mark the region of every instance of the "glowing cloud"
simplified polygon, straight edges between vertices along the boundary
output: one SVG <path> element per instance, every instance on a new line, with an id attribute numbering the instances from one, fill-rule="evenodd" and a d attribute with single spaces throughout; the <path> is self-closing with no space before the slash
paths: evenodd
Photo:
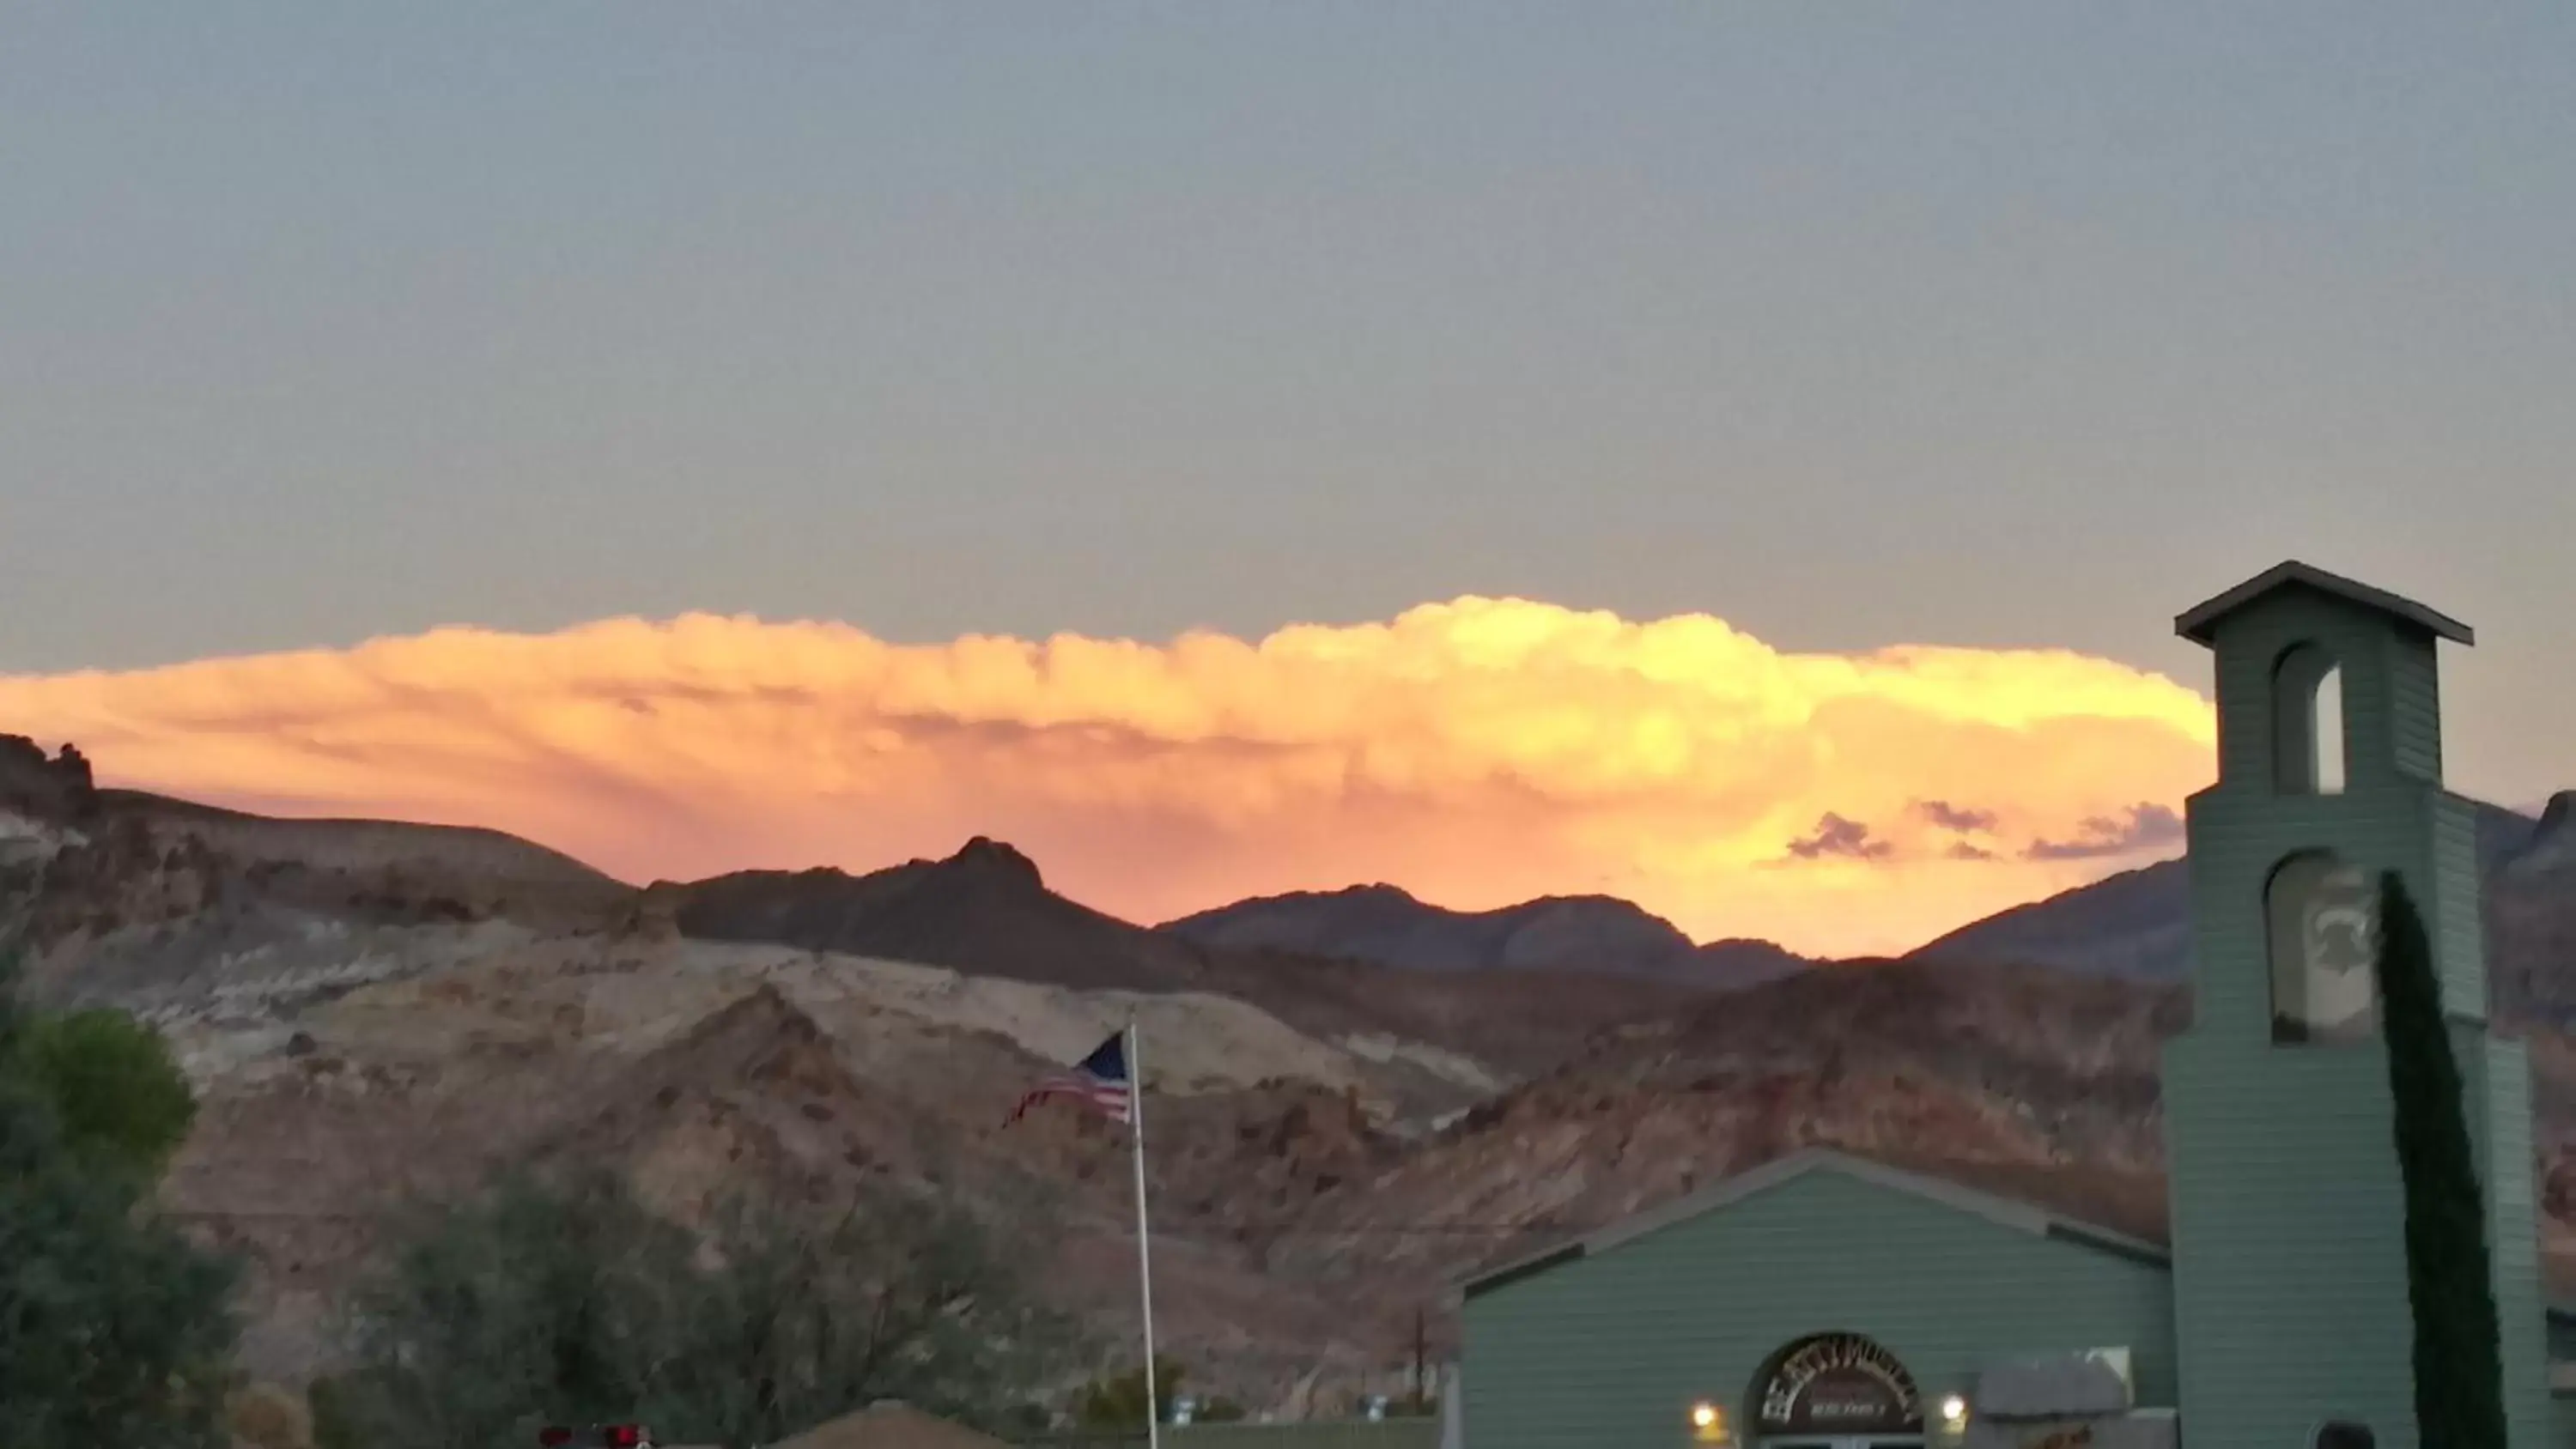
<path id="1" fill-rule="evenodd" d="M 847 625 L 690 616 L 665 623 L 615 619 L 538 637 L 453 629 L 350 648 L 212 660 L 130 673 L 0 677 L 0 729 L 78 742 L 111 782 L 281 814 L 370 815 L 493 826 L 533 837 L 638 881 L 766 865 L 871 868 L 989 834 L 1021 844 L 1068 894 L 1130 918 L 1156 920 L 1248 894 L 1386 879 L 1446 905 L 1483 908 L 1547 893 L 1613 892 L 1670 917 L 1696 936 L 1753 935 L 1832 954 L 1899 949 L 1989 911 L 2173 850 L 2172 808 L 2210 775 L 2214 722 L 2206 699 L 2167 679 L 2075 653 L 1898 647 L 1857 655 L 1786 655 L 1706 615 L 1636 622 L 1529 601 L 1467 597 L 1363 626 L 1290 626 L 1256 642 L 1200 632 L 1163 644 L 1071 637 L 894 646 Z"/>

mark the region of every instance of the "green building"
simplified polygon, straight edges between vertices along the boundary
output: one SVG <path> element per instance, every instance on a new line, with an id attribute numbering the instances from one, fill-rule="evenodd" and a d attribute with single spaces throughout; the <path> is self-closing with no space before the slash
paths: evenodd
<path id="1" fill-rule="evenodd" d="M 2442 788 L 2436 647 L 2473 642 L 2467 627 L 2422 606 L 2293 561 L 2180 615 L 2176 630 L 2216 656 L 2219 778 L 2188 806 L 2195 967 L 2193 1024 L 2165 1049 L 2166 1242 L 2125 1234 L 1977 1187 L 1829 1152 L 1806 1151 L 1738 1175 L 1668 1207 L 1465 1283 L 1462 1440 L 1469 1449 L 1665 1449 L 1705 1442 L 1747 1449 L 2142 1446 L 2230 1449 L 2416 1445 L 2401 1184 L 2373 967 L 2375 879 L 2400 871 L 2432 934 L 2484 1187 L 2511 1435 L 2505 1449 L 2576 1444 L 2576 1416 L 2551 1395 L 2550 1339 L 2576 1344 L 2576 1320 L 2547 1313 L 2540 1279 L 2527 1067 L 2520 1046 L 2489 1034 L 2472 807 Z"/>

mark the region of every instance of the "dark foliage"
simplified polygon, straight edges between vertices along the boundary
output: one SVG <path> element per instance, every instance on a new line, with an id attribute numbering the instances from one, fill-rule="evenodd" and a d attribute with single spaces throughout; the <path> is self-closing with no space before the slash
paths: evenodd
<path id="1" fill-rule="evenodd" d="M 887 1397 L 971 1421 L 1025 1396 L 1061 1339 L 1057 1323 L 1019 1298 L 1015 1278 L 976 1225 L 913 1197 L 882 1191 L 830 1214 L 744 1202 L 724 1210 L 703 1239 L 656 1218 L 604 1176 L 560 1184 L 520 1177 L 463 1207 L 424 1216 L 358 1300 L 351 1327 L 357 1368 L 316 1390 L 317 1437 L 327 1449 L 470 1449 L 527 1438 L 541 1424 L 640 1420 L 671 1441 L 733 1446 L 761 1445 Z"/>
<path id="2" fill-rule="evenodd" d="M 2462 1087 L 2425 928 L 2398 875 L 2391 871 L 2382 881 L 2378 970 L 2395 1108 L 2395 1138 L 2403 1176 L 2406 1248 L 2413 1322 L 2414 1399 L 2421 1442 L 2429 1449 L 2489 1449 L 2506 1441 L 2497 1312 L 2491 1289 L 2483 1204 L 2463 1108 Z"/>
<path id="3" fill-rule="evenodd" d="M 1145 1407 L 1147 1392 L 1142 1365 L 1102 1376 L 1082 1386 L 1074 1395 L 1072 1416 L 1078 1428 L 1100 1431 L 1142 1431 L 1146 1428 Z M 1158 1418 L 1168 1423 L 1190 1373 L 1185 1364 L 1157 1352 L 1153 1359 L 1155 1378 L 1153 1394 Z M 1247 1417 L 1241 1405 L 1221 1397 L 1199 1399 L 1192 1408 L 1195 1422 L 1232 1422 Z"/>
<path id="4" fill-rule="evenodd" d="M 18 1008 L 8 963 L 0 960 L 0 1442 L 12 1449 L 215 1449 L 228 1441 L 220 1426 L 235 1326 L 229 1311 L 232 1265 L 195 1248 L 150 1210 L 150 1172 L 166 1149 L 171 1103 L 149 1093 L 129 1118 L 116 1084 L 130 1080 L 157 1083 L 176 1077 L 156 1037 L 122 1030 L 57 1032 L 55 1021 Z M 105 1149 L 148 1141 L 154 1150 L 136 1158 Z M 49 1042 L 36 1069 L 30 1044 Z M 88 1054 L 98 1042 L 109 1042 L 103 1058 Z"/>

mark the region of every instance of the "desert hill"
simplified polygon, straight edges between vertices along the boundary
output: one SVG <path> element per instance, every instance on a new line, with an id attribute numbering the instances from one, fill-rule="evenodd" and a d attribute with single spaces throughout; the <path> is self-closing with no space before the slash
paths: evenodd
<path id="1" fill-rule="evenodd" d="M 2187 1018 L 2184 991 L 2092 966 L 2179 918 L 2179 867 L 2156 867 L 1985 924 L 2071 944 L 2074 959 L 1967 958 L 1958 942 L 1910 961 L 1815 964 L 1728 992 L 1662 978 L 1564 941 L 1628 941 L 1684 962 L 1652 917 L 1616 902 L 1552 902 L 1473 916 L 1393 901 L 1394 941 L 1451 955 L 1367 960 L 1369 936 L 1146 930 L 1051 893 L 1036 864 L 996 841 L 873 873 L 752 874 L 635 890 L 509 836 L 378 822 L 276 821 L 95 788 L 83 761 L 0 740 L 0 930 L 27 944 L 33 988 L 50 1000 L 110 1002 L 145 1014 L 173 1039 L 205 1105 L 166 1191 L 175 1211 L 250 1257 L 250 1368 L 289 1381 L 329 1364 L 328 1309 L 404 1200 L 456 1196 L 517 1161 L 609 1164 L 684 1221 L 733 1192 L 830 1196 L 872 1179 L 945 1194 L 1033 1254 L 1046 1288 L 1116 1342 L 1133 1311 L 1125 1148 L 1114 1128 L 1067 1111 L 1001 1125 L 1019 1090 L 1136 1015 L 1146 1036 L 1160 1309 L 1172 1345 L 1215 1391 L 1287 1409 L 1405 1360 L 1416 1310 L 1439 1312 L 1448 1278 L 1805 1145 L 1832 1145 L 2010 1191 L 2146 1237 L 2162 1232 L 2157 1044 Z M 2576 996 L 2576 802 L 2563 798 L 2491 861 L 2490 926 L 2500 998 L 2532 1032 L 2552 1262 L 2576 1248 L 2576 1049 L 2548 1029 L 2548 1003 Z M 1279 920 L 1258 902 L 1217 922 Z"/>
<path id="2" fill-rule="evenodd" d="M 1487 911 L 1456 911 L 1425 903 L 1396 886 L 1375 883 L 1331 892 L 1300 892 L 1250 899 L 1177 919 L 1158 927 L 1158 931 L 1213 948 L 1280 950 L 1430 971 L 1559 970 L 1635 975 L 1703 989 L 1729 989 L 1783 976 L 1812 963 L 1767 941 L 1736 940 L 1697 945 L 1671 923 L 1629 902 L 1606 896 L 1549 897 Z"/>
<path id="3" fill-rule="evenodd" d="M 1133 925 L 1047 890 L 1040 867 L 1010 846 L 977 837 L 946 859 L 915 861 L 856 876 L 833 870 L 740 873 L 689 884 L 656 883 L 642 898 L 687 937 L 712 941 L 777 943 L 856 956 L 913 961 L 965 972 L 1096 990 L 1199 990 L 1252 1002 L 1311 1033 L 1335 1039 L 1379 1037 L 1465 1053 L 1519 1072 L 1553 1063 L 1603 1024 L 1682 1007 L 1704 985 L 1644 978 L 1602 980 L 1588 971 L 1540 968 L 1482 980 L 1408 971 L 1340 953 L 1311 953 L 1268 941 L 1205 941 Z"/>
<path id="4" fill-rule="evenodd" d="M 670 900 L 674 920 L 687 935 L 711 940 L 760 941 L 931 963 L 1080 987 L 1174 988 L 1196 983 L 1207 974 L 1204 955 L 1186 944 L 1157 937 L 1047 890 L 1038 866 L 1011 846 L 977 836 L 944 861 L 917 860 L 855 877 L 829 868 L 797 872 L 742 872 L 685 885 L 658 884 L 651 894 Z"/>

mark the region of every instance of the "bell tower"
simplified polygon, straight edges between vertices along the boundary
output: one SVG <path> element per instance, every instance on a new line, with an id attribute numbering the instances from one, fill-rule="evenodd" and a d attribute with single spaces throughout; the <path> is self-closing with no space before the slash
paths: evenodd
<path id="1" fill-rule="evenodd" d="M 2426 606 L 2290 561 L 2181 614 L 2176 631 L 2215 653 L 2219 779 L 2188 802 L 2194 969 L 2193 1025 L 2166 1046 L 2163 1075 L 2183 1427 L 2193 1449 L 2262 1449 L 2307 1444 L 2326 1421 L 2367 1424 L 2380 1446 L 2416 1446 L 2402 1190 L 2375 975 L 2377 877 L 2397 870 L 2426 921 L 2463 1082 L 2463 1108 L 2484 1185 L 2512 1449 L 2538 1448 L 2549 1431 L 2527 1067 L 2520 1045 L 2488 1034 L 2474 805 L 2443 790 L 2436 650 L 2440 642 L 2473 644 L 2471 629 Z"/>

